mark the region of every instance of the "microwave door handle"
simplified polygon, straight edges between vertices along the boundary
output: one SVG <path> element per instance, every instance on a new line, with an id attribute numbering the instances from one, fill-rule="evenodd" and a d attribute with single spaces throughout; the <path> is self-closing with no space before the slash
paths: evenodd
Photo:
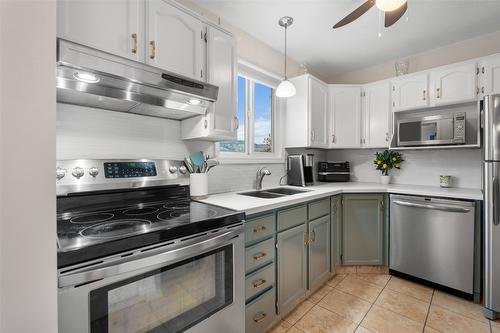
<path id="1" fill-rule="evenodd" d="M 171 249 L 161 253 L 139 259 L 130 258 L 124 262 L 103 264 L 99 266 L 81 270 L 65 275 L 60 276 L 58 280 L 58 287 L 60 288 L 79 285 L 127 273 L 146 268 L 154 269 L 192 257 L 212 249 L 224 246 L 228 242 L 242 233 L 243 228 L 241 226 L 232 230 L 211 238 L 179 248 Z"/>
<path id="2" fill-rule="evenodd" d="M 436 210 L 448 212 L 463 213 L 467 213 L 471 211 L 470 209 L 452 206 L 442 205 L 424 204 L 409 202 L 408 201 L 394 200 L 394 202 L 396 205 L 408 207 L 417 208 Z"/>

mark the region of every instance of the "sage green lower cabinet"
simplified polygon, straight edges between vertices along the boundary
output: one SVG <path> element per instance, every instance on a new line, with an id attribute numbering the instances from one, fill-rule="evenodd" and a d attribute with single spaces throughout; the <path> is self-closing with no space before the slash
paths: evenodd
<path id="1" fill-rule="evenodd" d="M 349 194 L 343 196 L 343 246 L 342 261 L 343 265 L 383 265 L 384 233 L 384 194 Z"/>
<path id="2" fill-rule="evenodd" d="M 309 243 L 308 251 L 309 273 L 309 289 L 314 290 L 326 281 L 330 275 L 330 214 L 308 222 Z M 330 208 L 329 203 L 327 211 L 329 213 Z"/>
<path id="3" fill-rule="evenodd" d="M 294 302 L 305 294 L 307 289 L 307 248 L 306 244 L 307 238 L 307 230 L 306 223 L 302 224 L 277 234 L 277 254 L 278 258 L 277 262 L 278 282 L 278 313 L 288 310 L 288 308 L 294 305 Z"/>
<path id="4" fill-rule="evenodd" d="M 341 264 L 340 258 L 341 250 L 340 246 L 342 242 L 341 238 L 342 234 L 342 216 L 341 195 L 331 197 L 331 219 L 330 238 L 331 250 L 330 248 L 331 272 L 334 273 L 337 266 Z"/>

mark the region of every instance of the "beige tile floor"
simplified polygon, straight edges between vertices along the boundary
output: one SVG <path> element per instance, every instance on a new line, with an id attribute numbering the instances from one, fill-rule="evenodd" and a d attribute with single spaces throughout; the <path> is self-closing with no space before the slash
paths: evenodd
<path id="1" fill-rule="evenodd" d="M 370 333 L 417 332 L 432 333 L 436 332 L 471 333 L 500 333 L 500 320 L 491 322 L 483 317 L 481 306 L 457 297 L 402 279 L 385 274 L 367 273 L 359 273 L 354 269 L 336 275 L 320 289 L 299 305 L 277 325 L 267 333 L 330 333 L 343 332 Z"/>

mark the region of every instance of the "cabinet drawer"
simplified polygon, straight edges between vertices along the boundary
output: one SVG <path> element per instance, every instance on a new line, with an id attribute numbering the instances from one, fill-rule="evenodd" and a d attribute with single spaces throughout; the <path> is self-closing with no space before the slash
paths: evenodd
<path id="1" fill-rule="evenodd" d="M 276 315 L 275 308 L 275 292 L 273 288 L 249 304 L 248 304 L 246 308 L 245 321 L 245 333 L 263 333 L 274 320 Z"/>
<path id="2" fill-rule="evenodd" d="M 265 264 L 270 262 L 274 259 L 275 255 L 275 242 L 274 237 L 270 239 L 247 248 L 245 255 L 245 270 L 247 273 L 252 270 Z"/>
<path id="3" fill-rule="evenodd" d="M 268 215 L 248 220 L 245 224 L 245 243 L 251 243 L 267 237 L 275 233 L 275 223 L 276 219 L 274 214 Z"/>
<path id="4" fill-rule="evenodd" d="M 247 300 L 251 298 L 271 286 L 274 286 L 275 282 L 275 264 L 271 264 L 246 277 L 245 284 L 245 296 Z"/>
<path id="5" fill-rule="evenodd" d="M 309 220 L 313 220 L 318 218 L 329 214 L 330 212 L 330 198 L 326 198 L 321 200 L 310 203 L 309 204 Z"/>
<path id="6" fill-rule="evenodd" d="M 284 230 L 306 222 L 307 220 L 307 206 L 303 205 L 298 207 L 282 210 L 278 212 L 278 231 Z"/>

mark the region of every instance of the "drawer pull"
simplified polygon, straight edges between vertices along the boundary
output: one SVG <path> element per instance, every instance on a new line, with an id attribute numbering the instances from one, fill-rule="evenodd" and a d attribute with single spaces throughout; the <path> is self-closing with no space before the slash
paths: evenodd
<path id="1" fill-rule="evenodd" d="M 138 40 L 137 33 L 133 33 L 131 34 L 132 42 L 132 48 L 131 52 L 134 54 L 137 54 L 138 44 Z"/>
<path id="2" fill-rule="evenodd" d="M 267 281 L 264 279 L 260 279 L 260 280 L 254 283 L 253 282 L 253 287 L 257 289 L 262 287 L 262 286 L 266 284 Z"/>
<path id="3" fill-rule="evenodd" d="M 256 323 L 260 323 L 266 319 L 267 315 L 266 313 L 261 313 L 259 317 L 257 317 L 257 316 L 253 318 L 254 322 Z"/>
<path id="4" fill-rule="evenodd" d="M 262 259 L 268 255 L 265 253 L 261 253 L 256 255 L 255 256 L 254 254 L 253 259 L 257 261 Z"/>
<path id="5" fill-rule="evenodd" d="M 264 226 L 260 226 L 253 229 L 254 234 L 255 233 L 259 233 L 262 232 L 266 230 L 266 227 Z"/>

